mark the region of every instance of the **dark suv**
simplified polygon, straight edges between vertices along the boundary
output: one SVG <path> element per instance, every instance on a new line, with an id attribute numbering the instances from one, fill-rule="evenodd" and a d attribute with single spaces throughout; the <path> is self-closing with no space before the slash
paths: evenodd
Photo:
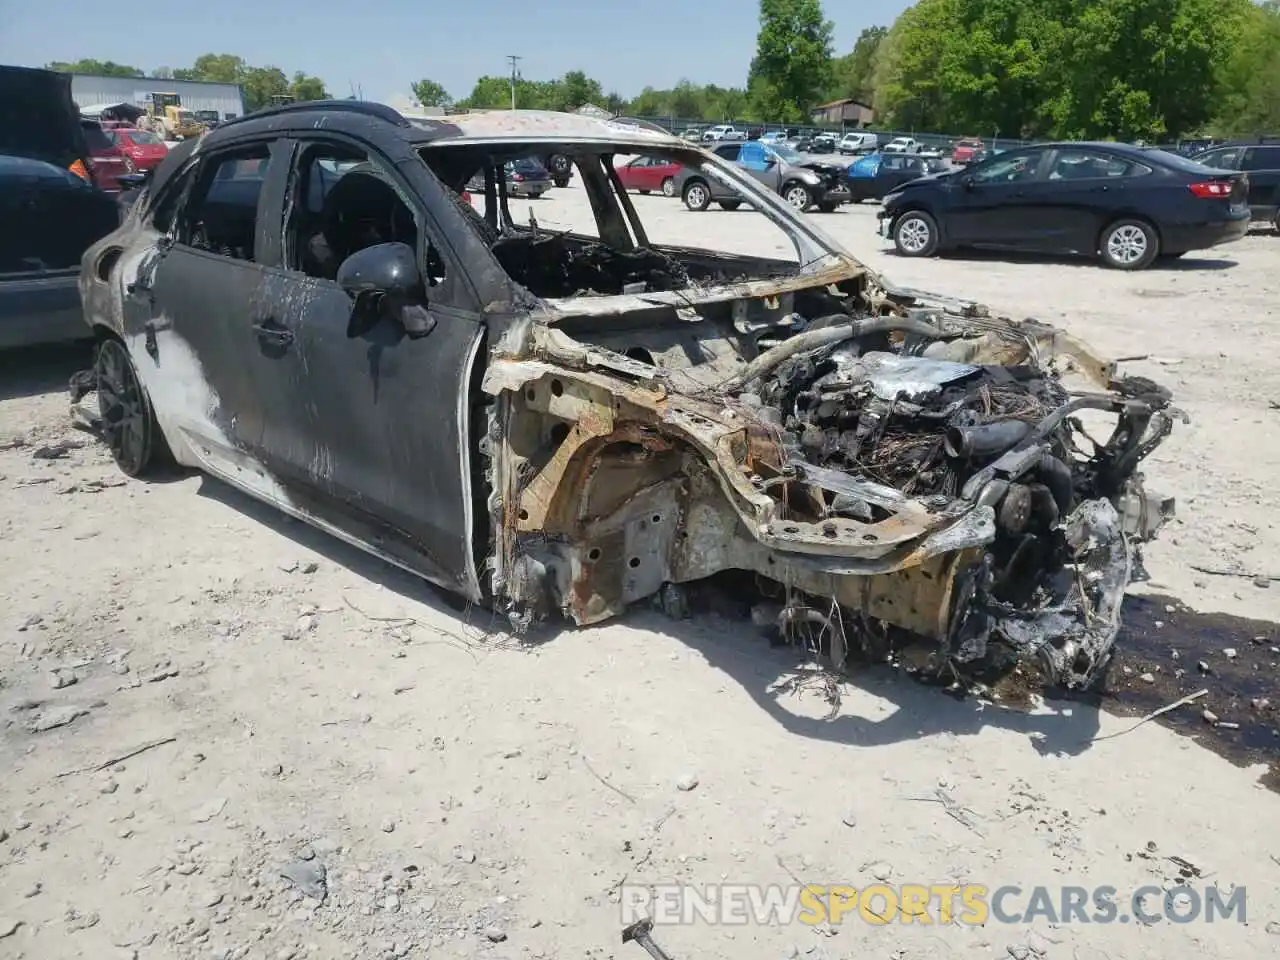
<path id="1" fill-rule="evenodd" d="M 1261 137 L 1254 141 L 1226 144 L 1194 155 L 1191 159 L 1210 168 L 1241 171 L 1247 174 L 1249 185 L 1247 199 L 1253 221 L 1273 224 L 1280 231 L 1280 137 Z"/>

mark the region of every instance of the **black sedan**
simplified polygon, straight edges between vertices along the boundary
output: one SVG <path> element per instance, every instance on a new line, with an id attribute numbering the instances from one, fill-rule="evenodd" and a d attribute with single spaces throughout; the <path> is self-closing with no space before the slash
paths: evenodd
<path id="1" fill-rule="evenodd" d="M 1161 150 L 1114 143 L 1058 143 L 1015 149 L 966 169 L 912 181 L 885 198 L 878 228 L 902 256 L 931 256 L 942 250 L 961 247 L 985 247 L 1095 256 L 1111 267 L 1129 270 L 1145 268 L 1159 257 L 1170 258 L 1244 237 L 1250 223 L 1247 176 L 1236 171 L 1215 170 Z"/>

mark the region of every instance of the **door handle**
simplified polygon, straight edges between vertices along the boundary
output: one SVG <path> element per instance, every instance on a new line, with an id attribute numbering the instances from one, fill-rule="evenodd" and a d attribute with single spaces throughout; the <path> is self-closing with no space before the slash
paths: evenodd
<path id="1" fill-rule="evenodd" d="M 270 319 L 253 325 L 253 329 L 261 341 L 268 344 L 280 346 L 286 346 L 292 344 L 295 338 L 293 332 L 289 329 L 275 324 Z"/>

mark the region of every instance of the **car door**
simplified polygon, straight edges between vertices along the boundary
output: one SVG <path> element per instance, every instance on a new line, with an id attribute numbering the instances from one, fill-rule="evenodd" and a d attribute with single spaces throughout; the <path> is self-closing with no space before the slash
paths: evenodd
<path id="1" fill-rule="evenodd" d="M 470 463 L 472 445 L 471 374 L 482 339 L 481 308 L 462 267 L 436 238 L 435 224 L 401 169 L 402 163 L 333 133 L 299 136 L 286 188 L 280 261 L 273 274 L 272 317 L 254 347 L 267 366 L 271 396 L 262 439 L 266 459 L 305 510 L 336 529 L 430 579 L 477 599 L 479 592 L 472 538 L 475 512 Z M 424 278 L 418 337 L 388 317 L 357 334 L 353 299 L 335 280 L 344 256 L 378 242 L 403 242 L 412 247 Z M 313 181 L 325 178 L 319 208 Z M 358 231 L 332 225 L 363 221 Z"/>
<path id="2" fill-rule="evenodd" d="M 1277 215 L 1277 208 L 1280 204 L 1280 145 L 1264 144 L 1247 147 L 1240 158 L 1240 170 L 1246 173 L 1249 179 L 1248 202 L 1252 210 L 1259 211 L 1254 215 L 1273 220 Z"/>
<path id="3" fill-rule="evenodd" d="M 180 434 L 209 471 L 248 486 L 263 496 L 274 497 L 275 485 L 262 469 L 260 456 L 265 424 L 252 363 L 256 342 L 254 331 L 270 284 L 270 269 L 278 244 L 273 231 L 263 228 L 288 162 L 268 140 L 233 146 L 203 154 L 158 204 L 153 224 L 162 234 L 157 253 L 146 259 L 123 291 L 124 324 L 133 359 L 167 428 Z"/>
<path id="4" fill-rule="evenodd" d="M 713 152 L 724 161 L 740 166 L 739 159 L 744 144 L 738 143 L 723 143 L 716 147 Z M 736 194 L 718 181 L 713 180 L 709 183 L 714 199 L 736 199 Z"/>
<path id="5" fill-rule="evenodd" d="M 1036 231 L 1033 191 L 1040 178 L 1047 154 L 1040 148 L 1005 152 L 959 175 L 957 181 L 948 184 L 952 203 L 944 212 L 943 230 L 949 241 L 960 244 L 1008 246 L 1018 245 Z"/>
<path id="6" fill-rule="evenodd" d="M 755 141 L 742 144 L 737 163 L 754 178 L 773 192 L 777 192 L 779 186 L 781 165 L 777 157 L 764 145 Z"/>
<path id="7" fill-rule="evenodd" d="M 900 154 L 892 154 L 884 157 L 875 174 L 875 196 L 881 199 L 902 184 L 923 175 L 922 164 L 912 156 Z"/>
<path id="8" fill-rule="evenodd" d="M 1070 147 L 1055 149 L 1047 159 L 1044 179 L 1032 185 L 1024 207 L 1031 220 L 1031 231 L 1025 240 L 1026 246 L 1039 250 L 1094 254 L 1103 227 L 1119 212 L 1140 207 L 1139 192 L 1144 184 L 1141 178 L 1152 175 L 1152 169 L 1131 158 L 1096 148 Z"/>

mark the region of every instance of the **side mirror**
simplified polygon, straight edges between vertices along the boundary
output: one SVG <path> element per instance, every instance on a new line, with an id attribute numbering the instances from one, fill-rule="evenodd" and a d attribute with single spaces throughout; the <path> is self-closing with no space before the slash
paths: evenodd
<path id="1" fill-rule="evenodd" d="M 384 316 L 391 316 L 406 334 L 412 337 L 426 336 L 435 326 L 434 319 L 428 316 L 421 302 L 423 286 L 422 275 L 413 249 L 405 243 L 393 242 L 370 246 L 347 257 L 339 266 L 336 277 L 337 282 L 353 301 L 353 309 L 348 327 L 348 338 L 355 338 L 370 332 Z"/>
<path id="2" fill-rule="evenodd" d="M 374 245 L 358 251 L 345 259 L 338 268 L 336 278 L 338 283 L 355 302 L 369 294 L 389 295 L 399 298 L 407 298 L 420 289 L 422 284 L 421 274 L 413 249 L 404 243 L 394 242 Z"/>
<path id="3" fill-rule="evenodd" d="M 961 183 L 966 190 L 971 190 L 975 187 L 977 182 L 972 175 L 967 175 L 961 179 Z"/>
<path id="4" fill-rule="evenodd" d="M 778 161 L 776 157 L 770 156 L 766 156 L 764 161 L 764 165 L 766 169 L 771 168 L 777 165 Z"/>

